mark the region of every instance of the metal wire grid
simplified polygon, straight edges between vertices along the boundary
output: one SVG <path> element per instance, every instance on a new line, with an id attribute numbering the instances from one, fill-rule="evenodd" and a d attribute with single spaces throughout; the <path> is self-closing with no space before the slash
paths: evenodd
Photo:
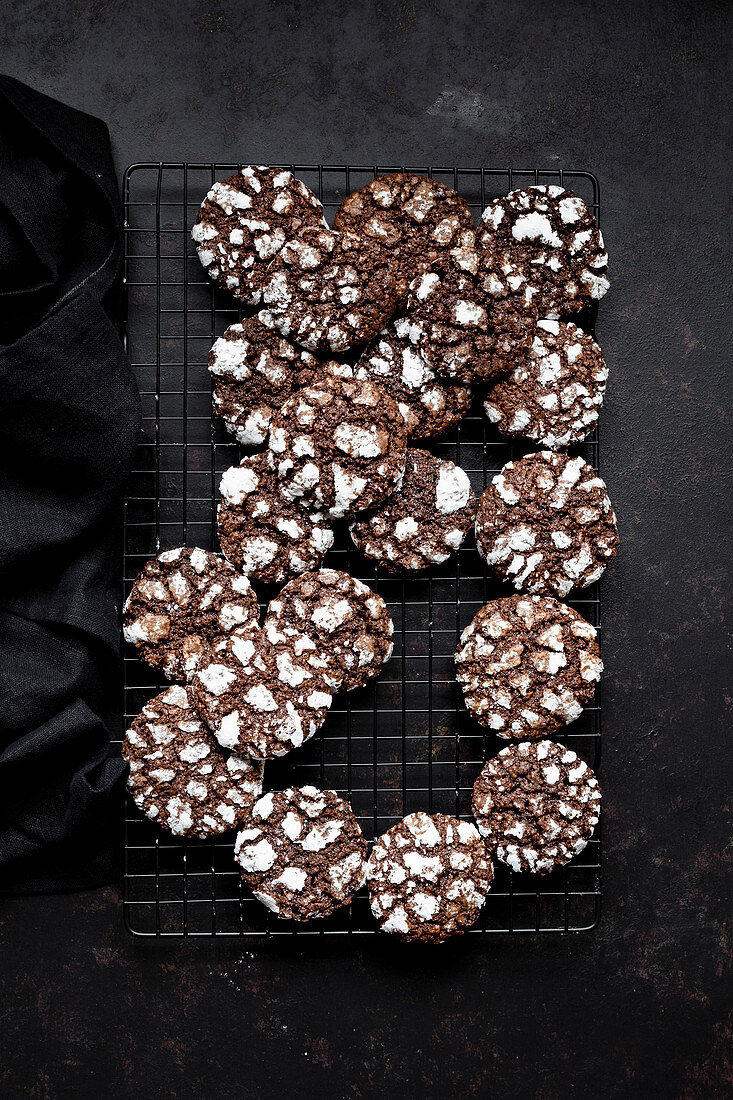
<path id="1" fill-rule="evenodd" d="M 126 343 L 141 389 L 146 440 L 140 448 L 124 513 L 124 596 L 145 561 L 163 549 L 185 544 L 217 549 L 216 512 L 219 478 L 225 469 L 239 460 L 240 449 L 212 414 L 207 358 L 211 343 L 242 314 L 230 297 L 212 286 L 202 271 L 189 235 L 196 211 L 210 184 L 240 169 L 242 164 L 133 164 L 124 175 L 125 235 Z M 378 836 L 408 812 L 420 809 L 470 818 L 470 789 L 485 760 L 504 745 L 469 719 L 455 680 L 453 656 L 460 632 L 485 602 L 510 591 L 488 576 L 471 538 L 449 563 L 425 576 L 401 580 L 382 575 L 355 552 L 342 528 L 325 563 L 352 573 L 376 589 L 387 602 L 395 624 L 395 652 L 376 684 L 336 699 L 322 731 L 300 750 L 266 766 L 266 788 L 309 783 L 334 789 L 350 801 L 368 840 Z M 375 932 L 364 891 L 341 913 L 311 926 L 279 921 L 244 890 L 232 857 L 234 835 L 214 841 L 183 841 L 170 836 L 143 817 L 129 800 L 125 820 L 124 917 L 129 932 L 143 936 L 246 936 L 364 934 Z M 569 866 L 543 878 L 514 874 L 500 864 L 475 933 L 560 932 L 589 930 L 599 922 L 601 831 Z M 407 166 L 281 165 L 290 169 L 319 195 L 330 221 L 343 197 L 381 172 L 399 170 L 424 174 L 445 181 L 468 200 L 477 220 L 487 201 L 515 187 L 539 182 L 565 184 L 583 197 L 600 221 L 599 186 L 588 172 Z M 463 466 L 478 493 L 505 462 L 531 449 L 500 438 L 481 414 L 480 394 L 471 413 L 453 433 L 428 449 Z M 124 727 L 165 683 L 129 649 L 124 658 Z M 600 696 L 557 740 L 569 744 L 597 770 L 600 759 Z M 601 608 L 596 584 L 570 603 L 598 628 Z M 576 450 L 598 470 L 598 434 Z M 258 592 L 263 607 L 274 592 L 263 588 Z M 594 315 L 581 319 L 590 332 L 594 330 Z"/>

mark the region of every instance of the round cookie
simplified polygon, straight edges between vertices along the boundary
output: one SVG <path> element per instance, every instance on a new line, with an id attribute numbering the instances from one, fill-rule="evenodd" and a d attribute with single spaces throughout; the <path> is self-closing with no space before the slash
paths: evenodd
<path id="1" fill-rule="evenodd" d="M 185 680 L 194 672 L 202 654 L 212 641 L 244 624 L 257 623 L 259 611 L 255 594 L 248 579 L 236 571 L 230 563 L 218 555 L 196 548 L 177 548 L 163 553 L 147 563 L 134 582 L 123 609 L 124 636 L 126 641 L 136 646 L 141 659 L 173 680 Z"/>
<path id="2" fill-rule="evenodd" d="M 243 302 L 253 306 L 260 301 L 262 285 L 267 267 L 288 240 L 306 226 L 326 225 L 321 203 L 311 191 L 289 171 L 261 166 L 246 166 L 238 173 L 214 184 L 206 196 L 198 213 L 192 231 L 199 258 L 209 277 Z"/>
<path id="3" fill-rule="evenodd" d="M 601 794 L 595 774 L 573 751 L 551 741 L 544 740 L 537 742 L 525 742 L 507 747 L 485 764 L 473 787 L 473 809 L 478 828 L 490 850 L 514 871 L 544 874 L 564 865 L 585 848 L 599 819 Z"/>
<path id="4" fill-rule="evenodd" d="M 367 881 L 372 912 L 382 931 L 396 933 L 405 941 L 437 943 L 462 932 L 476 921 L 493 878 L 493 869 L 489 855 L 476 829 L 472 824 L 447 815 L 418 812 L 409 815 L 390 829 L 375 842 L 367 867 Z"/>
<path id="5" fill-rule="evenodd" d="M 202 658 L 191 684 L 197 708 L 221 746 L 258 759 L 268 759 L 281 756 L 303 744 L 322 726 L 331 704 L 332 696 L 320 671 L 314 641 L 294 635 L 278 647 L 271 645 L 260 628 L 245 628 L 215 643 Z"/>
<path id="6" fill-rule="evenodd" d="M 479 553 L 493 570 L 519 590 L 563 597 L 574 587 L 583 588 L 597 580 L 616 553 L 619 541 L 616 520 L 604 483 L 583 459 L 549 451 L 541 451 L 506 464 L 482 494 L 476 517 L 476 540 Z"/>
<path id="7" fill-rule="evenodd" d="M 608 257 L 594 216 L 583 200 L 560 186 L 536 185 L 520 190 L 515 190 L 491 203 L 484 211 L 478 237 L 479 245 L 486 248 L 493 261 L 499 264 L 511 263 L 524 275 L 536 294 L 536 303 L 541 317 L 555 319 L 577 313 L 605 295 L 610 285 L 607 275 Z"/>
<path id="8" fill-rule="evenodd" d="M 223 833 L 243 819 L 262 792 L 262 763 L 225 755 L 196 713 L 190 689 L 176 684 L 149 701 L 127 731 L 122 746 L 122 756 L 129 762 L 130 772 L 127 785 L 134 802 L 143 813 L 175 835 L 205 838 Z"/>
<path id="9" fill-rule="evenodd" d="M 539 739 L 576 719 L 592 698 L 603 668 L 593 626 L 568 606 L 550 597 L 516 595 L 486 604 L 463 631 L 455 658 L 457 680 L 462 688 L 467 709 L 479 723 L 506 739 Z"/>
<path id="10" fill-rule="evenodd" d="M 418 440 L 438 437 L 459 423 L 470 407 L 472 394 L 469 386 L 450 383 L 437 377 L 419 348 L 415 347 L 409 337 L 409 319 L 397 318 L 362 355 L 354 369 L 356 379 L 368 379 L 380 385 L 396 402 L 405 422 L 408 438 Z"/>
<path id="11" fill-rule="evenodd" d="M 350 231 L 367 240 L 376 241 L 390 250 L 400 298 L 404 298 L 411 279 L 429 268 L 434 262 L 452 248 L 474 241 L 475 231 L 470 210 L 464 199 L 453 190 L 437 180 L 409 173 L 394 173 L 379 176 L 347 197 L 336 213 L 334 224 L 337 229 Z"/>
<path id="12" fill-rule="evenodd" d="M 263 301 L 269 309 L 269 322 L 285 336 L 313 351 L 343 352 L 374 338 L 395 311 L 397 295 L 390 255 L 381 245 L 367 241 L 351 233 L 339 233 L 328 228 L 310 227 L 289 241 L 269 267 L 263 285 Z"/>
<path id="13" fill-rule="evenodd" d="M 427 451 L 409 448 L 407 454 L 405 474 L 400 489 L 374 510 L 360 516 L 349 528 L 354 545 L 367 557 L 376 561 L 390 572 L 410 572 L 425 569 L 447 560 L 462 544 L 474 520 L 476 508 L 476 500 L 466 473 L 450 461 L 436 458 Z"/>
<path id="14" fill-rule="evenodd" d="M 394 627 L 384 600 L 366 585 L 342 571 L 322 568 L 291 580 L 269 604 L 263 628 L 270 642 L 278 646 L 292 637 L 304 635 L 314 640 L 318 658 L 326 662 L 325 681 L 333 691 L 351 691 L 364 685 L 379 673 L 392 654 Z"/>
<path id="15" fill-rule="evenodd" d="M 279 492 L 277 476 L 270 465 L 267 452 L 243 458 L 239 466 L 232 467 L 224 472 L 220 485 L 222 500 L 218 508 L 218 532 L 223 554 L 247 576 L 265 583 L 279 583 L 317 566 L 333 543 L 334 535 L 328 521 L 318 513 L 308 511 L 284 499 Z"/>
<path id="16" fill-rule="evenodd" d="M 382 501 L 399 487 L 404 471 L 406 451 L 406 434 L 404 421 L 394 400 L 372 382 L 329 378 L 302 389 L 292 396 L 273 418 L 268 444 L 271 463 L 279 478 L 281 494 L 285 500 L 298 503 L 334 518 L 347 518 Z"/>
<path id="17" fill-rule="evenodd" d="M 497 382 L 489 392 L 483 406 L 487 416 L 502 434 L 533 439 L 552 449 L 563 448 L 582 441 L 589 435 L 598 419 L 605 392 L 608 373 L 601 350 L 592 338 L 571 322 L 540 320 L 526 362 L 516 366 L 511 375 Z"/>
<path id="18" fill-rule="evenodd" d="M 367 845 L 351 806 L 332 791 L 305 786 L 265 794 L 254 806 L 235 842 L 235 858 L 240 866 L 243 880 L 266 907 L 283 919 L 303 921 L 326 917 L 349 903 L 365 881 Z"/>
<path id="19" fill-rule="evenodd" d="M 297 347 L 262 320 L 265 311 L 230 326 L 214 344 L 209 355 L 209 370 L 213 378 L 213 402 L 215 411 L 223 420 L 228 430 L 244 445 L 259 445 L 265 442 L 273 415 L 294 392 L 325 374 L 350 377 L 353 369 L 348 365 L 332 362 L 323 363 L 304 349 Z"/>
<path id="20" fill-rule="evenodd" d="M 412 281 L 406 307 L 407 318 L 406 333 L 438 376 L 467 383 L 489 381 L 512 370 L 526 361 L 536 325 L 537 309 L 525 277 L 509 264 L 495 265 L 485 251 L 471 247 L 454 250 L 441 265 Z"/>

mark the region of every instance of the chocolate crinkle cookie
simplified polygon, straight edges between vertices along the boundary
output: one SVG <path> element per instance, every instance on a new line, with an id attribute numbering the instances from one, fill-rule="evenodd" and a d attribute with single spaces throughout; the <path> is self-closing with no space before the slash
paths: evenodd
<path id="1" fill-rule="evenodd" d="M 452 248 L 474 242 L 475 231 L 470 210 L 464 199 L 440 181 L 407 172 L 381 175 L 347 197 L 341 205 L 335 217 L 335 228 L 352 232 L 367 240 L 378 242 L 389 250 L 398 285 L 399 297 L 404 298 L 410 281 L 429 267 Z"/>
<path id="2" fill-rule="evenodd" d="M 240 866 L 243 879 L 260 902 L 281 918 L 302 921 L 326 917 L 349 903 L 365 881 L 367 846 L 360 827 L 351 807 L 333 791 L 304 786 L 265 794 L 254 806 L 236 839 L 235 857 Z"/>
<path id="3" fill-rule="evenodd" d="M 280 645 L 292 637 L 304 636 L 314 639 L 317 657 L 326 663 L 325 679 L 330 689 L 337 691 L 350 691 L 362 686 L 379 673 L 392 654 L 394 626 L 383 598 L 360 581 L 341 571 L 323 568 L 291 580 L 269 604 L 263 628 L 271 644 Z"/>
<path id="4" fill-rule="evenodd" d="M 502 434 L 533 439 L 552 449 L 568 447 L 585 439 L 596 424 L 604 397 L 608 372 L 601 350 L 592 338 L 573 323 L 542 319 L 538 324 L 527 361 L 516 366 L 511 375 L 495 384 L 488 394 L 484 406 L 486 415 Z"/>
<path id="5" fill-rule="evenodd" d="M 592 698 L 603 668 L 594 627 L 568 606 L 550 597 L 516 595 L 487 603 L 462 633 L 455 659 L 457 680 L 462 688 L 467 709 L 481 724 L 505 739 L 539 739 L 578 718 L 584 707 Z"/>
<path id="6" fill-rule="evenodd" d="M 438 437 L 459 423 L 470 407 L 472 395 L 469 386 L 446 381 L 437 376 L 420 349 L 413 344 L 409 336 L 410 321 L 403 317 L 395 320 L 362 355 L 354 369 L 354 376 L 359 379 L 368 379 L 378 384 L 395 400 L 404 419 L 408 438 L 418 440 Z"/>
<path id="7" fill-rule="evenodd" d="M 490 204 L 484 211 L 478 237 L 479 243 L 497 264 L 511 263 L 522 273 L 534 290 L 540 317 L 555 319 L 577 313 L 605 295 L 610 285 L 607 276 L 608 258 L 595 218 L 582 199 L 560 186 L 537 185 L 521 190 L 516 190 Z"/>
<path id="8" fill-rule="evenodd" d="M 316 648 L 312 639 L 293 634 L 278 647 L 271 645 L 262 631 L 256 628 L 245 628 L 214 644 L 203 657 L 191 683 L 197 709 L 222 747 L 259 759 L 277 758 L 302 745 L 322 726 L 333 698 L 315 660 L 308 660 Z"/>
<path id="9" fill-rule="evenodd" d="M 364 555 L 378 562 L 389 572 L 409 572 L 421 570 L 446 561 L 462 544 L 474 520 L 476 508 L 476 501 L 468 477 L 462 469 L 450 461 L 438 459 L 426 451 L 410 448 L 407 453 L 405 475 L 400 489 L 374 510 L 360 516 L 350 527 L 350 534 L 355 545 Z"/>
<path id="10" fill-rule="evenodd" d="M 394 400 L 372 382 L 330 378 L 304 388 L 292 396 L 273 418 L 268 444 L 271 464 L 279 479 L 281 494 L 286 501 L 297 502 L 333 518 L 347 518 L 382 501 L 399 487 L 404 471 L 406 451 L 406 433 L 404 421 Z"/>
<path id="11" fill-rule="evenodd" d="M 439 376 L 466 383 L 489 381 L 512 370 L 526 361 L 536 325 L 537 312 L 532 293 L 523 274 L 510 264 L 495 264 L 486 252 L 472 246 L 452 251 L 444 261 L 412 282 L 406 306 L 407 320 L 404 331 Z"/>
<path id="12" fill-rule="evenodd" d="M 214 184 L 206 196 L 198 213 L 192 234 L 200 260 L 210 278 L 250 306 L 260 302 L 262 284 L 267 267 L 288 240 L 306 226 L 326 226 L 322 205 L 313 193 L 289 171 L 261 166 L 247 166 L 238 173 Z"/>
<path id="13" fill-rule="evenodd" d="M 268 308 L 270 321 L 284 336 L 313 351 L 344 352 L 373 338 L 395 311 L 397 295 L 390 255 L 382 246 L 348 232 L 339 232 L 326 228 L 308 228 L 287 243 L 269 267 L 263 286 L 263 301 Z"/>
<path id="14" fill-rule="evenodd" d="M 135 803 L 143 813 L 175 835 L 204 838 L 221 834 L 240 822 L 262 792 L 262 763 L 225 754 L 196 714 L 190 688 L 174 685 L 151 700 L 134 720 L 123 741 L 122 754 L 130 766 L 128 789 Z"/>
<path id="15" fill-rule="evenodd" d="M 478 828 L 490 850 L 514 871 L 544 874 L 564 865 L 585 848 L 599 819 L 601 793 L 594 772 L 573 751 L 551 741 L 545 740 L 537 742 L 525 742 L 505 748 L 493 759 L 486 763 L 473 787 L 473 809 Z"/>
<path id="16" fill-rule="evenodd" d="M 616 519 L 604 482 L 582 458 L 543 450 L 506 464 L 482 494 L 476 518 L 476 538 L 478 551 L 491 568 L 519 590 L 563 597 L 574 587 L 584 588 L 598 579 L 616 553 L 619 541 Z"/>
<path id="17" fill-rule="evenodd" d="M 375 842 L 367 867 L 367 880 L 372 912 L 383 932 L 397 933 L 405 941 L 437 943 L 462 932 L 476 921 L 493 878 L 493 869 L 489 855 L 476 829 L 472 824 L 447 815 L 418 812 L 409 815 L 390 829 Z"/>
<path id="18" fill-rule="evenodd" d="M 249 581 L 222 557 L 198 548 L 177 548 L 165 552 L 146 564 L 134 583 L 123 610 L 124 638 L 136 646 L 141 659 L 173 680 L 185 680 L 195 671 L 201 656 L 211 642 L 244 624 L 258 622 L 258 603 Z"/>
<path id="19" fill-rule="evenodd" d="M 213 379 L 213 402 L 215 411 L 223 420 L 228 430 L 244 445 L 259 445 L 265 442 L 273 415 L 296 390 L 325 376 L 351 377 L 352 367 L 332 361 L 321 362 L 305 349 L 295 346 L 262 320 L 270 317 L 263 311 L 257 316 L 252 316 L 230 326 L 212 347 L 209 357 L 209 369 Z"/>
<path id="20" fill-rule="evenodd" d="M 223 553 L 234 565 L 250 578 L 266 583 L 279 583 L 319 565 L 324 555 L 332 547 L 334 536 L 329 521 L 317 512 L 308 511 L 283 498 L 279 492 L 277 477 L 265 452 L 242 459 L 240 465 L 225 470 L 220 483 L 221 502 L 218 508 L 218 533 Z"/>

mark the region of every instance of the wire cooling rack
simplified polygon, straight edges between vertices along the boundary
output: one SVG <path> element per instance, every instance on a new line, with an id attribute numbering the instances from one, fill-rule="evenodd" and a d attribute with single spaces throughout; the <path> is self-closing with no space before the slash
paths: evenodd
<path id="1" fill-rule="evenodd" d="M 217 549 L 216 510 L 220 474 L 240 459 L 240 449 L 212 414 L 207 358 L 212 342 L 242 314 L 231 297 L 215 288 L 204 274 L 189 235 L 197 209 L 212 183 L 241 169 L 241 164 L 140 163 L 127 168 L 124 178 L 125 233 L 126 343 L 141 389 L 146 442 L 140 447 L 125 508 L 124 545 L 124 596 L 147 559 L 178 544 Z M 383 575 L 355 553 L 342 526 L 324 563 L 361 578 L 385 598 L 395 625 L 395 651 L 378 681 L 355 693 L 337 696 L 322 731 L 298 751 L 266 765 L 266 788 L 308 784 L 331 788 L 350 801 L 369 841 L 412 811 L 445 812 L 469 819 L 471 788 L 485 760 L 506 744 L 478 727 L 465 710 L 454 673 L 453 657 L 460 632 L 485 602 L 512 592 L 488 575 L 471 538 L 449 562 L 426 575 L 403 580 Z M 128 801 L 125 822 L 124 917 L 130 933 L 151 937 L 365 934 L 375 932 L 364 890 L 346 909 L 326 920 L 305 926 L 276 919 L 243 888 L 233 858 L 233 835 L 209 841 L 181 841 L 159 830 Z M 600 829 L 582 853 L 566 867 L 544 877 L 515 874 L 500 864 L 475 933 L 554 933 L 592 929 L 600 917 Z M 564 184 L 583 197 L 600 222 L 599 186 L 588 172 L 408 166 L 278 165 L 289 168 L 320 197 L 330 222 L 342 198 L 381 172 L 400 170 L 430 175 L 456 189 L 469 203 L 477 221 L 487 201 L 513 188 L 535 183 Z M 428 444 L 430 450 L 463 466 L 478 494 L 505 462 L 532 449 L 500 438 L 481 414 L 480 394 L 470 415 L 445 439 Z M 124 726 L 165 683 L 129 649 L 124 658 Z M 597 770 L 600 758 L 600 695 L 579 719 L 558 736 Z M 601 608 L 596 584 L 570 603 L 598 628 Z M 596 434 L 576 450 L 598 470 L 599 446 Z M 274 592 L 263 588 L 258 593 L 263 607 Z M 580 319 L 592 333 L 594 315 Z"/>

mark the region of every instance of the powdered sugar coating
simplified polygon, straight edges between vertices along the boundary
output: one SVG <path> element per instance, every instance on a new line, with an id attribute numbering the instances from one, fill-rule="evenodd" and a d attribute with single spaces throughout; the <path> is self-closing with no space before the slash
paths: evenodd
<path id="1" fill-rule="evenodd" d="M 335 228 L 352 231 L 366 240 L 375 241 L 389 250 L 398 284 L 400 299 L 406 295 L 409 283 L 416 275 L 428 270 L 434 262 L 452 248 L 474 242 L 475 232 L 469 207 L 463 198 L 440 181 L 409 173 L 382 174 L 347 197 L 336 213 Z"/>
<path id="2" fill-rule="evenodd" d="M 583 440 L 589 435 L 598 419 L 605 392 L 608 371 L 600 349 L 592 338 L 571 322 L 540 320 L 526 362 L 517 365 L 510 376 L 497 382 L 489 392 L 484 405 L 486 415 L 502 434 L 535 439 L 552 449 L 563 448 Z"/>
<path id="3" fill-rule="evenodd" d="M 617 552 L 619 542 L 616 518 L 604 483 L 583 459 L 543 450 L 506 464 L 482 494 L 476 518 L 476 541 L 479 552 L 492 569 L 520 590 L 564 597 L 575 587 L 586 587 L 598 579 Z"/>
<path id="4" fill-rule="evenodd" d="M 379 673 L 392 654 L 394 627 L 384 600 L 364 583 L 339 570 L 320 569 L 291 580 L 269 604 L 263 628 L 270 642 L 277 645 L 292 637 L 305 634 L 314 640 L 318 657 L 326 663 L 325 680 L 333 691 L 349 691 L 364 685 Z"/>
<path id="5" fill-rule="evenodd" d="M 286 402 L 273 419 L 268 442 L 270 463 L 278 475 L 282 497 L 335 518 L 350 517 L 386 498 L 399 486 L 404 472 L 406 445 L 404 421 L 394 401 L 372 382 L 329 378 L 302 389 Z"/>
<path id="6" fill-rule="evenodd" d="M 568 862 L 585 848 L 599 819 L 601 793 L 595 774 L 575 752 L 551 741 L 544 740 L 537 742 L 525 742 L 507 747 L 485 764 L 473 787 L 473 809 L 478 828 L 490 850 L 514 871 L 546 874 Z"/>
<path id="7" fill-rule="evenodd" d="M 258 614 L 257 600 L 249 581 L 221 556 L 200 549 L 184 547 L 166 551 L 147 563 L 135 581 L 123 609 L 124 638 L 137 647 L 140 658 L 153 667 L 160 668 L 169 679 L 186 680 L 195 670 L 201 656 L 211 642 L 242 625 L 257 622 Z"/>
<path id="8" fill-rule="evenodd" d="M 409 447 L 404 478 L 400 489 L 375 509 L 359 517 L 350 527 L 350 534 L 355 545 L 364 555 L 378 562 L 389 572 L 409 572 L 421 570 L 446 561 L 461 545 L 474 521 L 476 502 L 468 477 L 462 469 L 448 460 L 439 460 L 426 451 Z"/>
<path id="9" fill-rule="evenodd" d="M 584 202 L 570 191 L 558 186 L 535 185 L 526 189 L 515 190 L 488 205 L 483 214 L 478 240 L 497 264 L 511 263 L 523 274 L 534 290 L 540 317 L 555 319 L 574 314 L 604 296 L 610 285 L 607 277 L 608 257 L 604 249 L 602 236 L 593 215 Z"/>
<path id="10" fill-rule="evenodd" d="M 325 375 L 334 374 L 341 377 L 351 377 L 352 367 L 331 361 L 324 363 L 283 337 L 268 322 L 270 317 L 262 310 L 259 315 L 250 317 L 230 326 L 212 347 L 209 357 L 209 370 L 213 378 L 213 396 L 214 410 L 224 421 L 228 429 L 242 445 L 256 446 L 265 442 L 273 415 L 295 391 Z"/>
<path id="11" fill-rule="evenodd" d="M 472 246 L 454 250 L 435 268 L 412 281 L 406 307 L 407 319 L 405 331 L 411 342 L 416 346 L 438 376 L 467 383 L 488 381 L 511 370 L 526 360 L 536 323 L 537 312 L 531 291 L 523 274 L 510 264 L 495 264 L 487 252 Z"/>
<path id="12" fill-rule="evenodd" d="M 480 723 L 505 739 L 523 738 L 539 739 L 576 719 L 592 698 L 603 669 L 594 627 L 569 607 L 550 597 L 516 595 L 490 602 L 481 609 L 462 633 L 456 655 L 456 678 L 462 689 L 467 709 Z"/>
<path id="13" fill-rule="evenodd" d="M 262 789 L 262 765 L 251 760 L 225 754 L 196 714 L 190 688 L 174 685 L 150 700 L 134 720 L 123 741 L 122 754 L 130 766 L 128 789 L 136 805 L 147 816 L 175 835 L 204 838 L 220 834 L 232 828 L 246 815 Z"/>
<path id="14" fill-rule="evenodd" d="M 316 567 L 333 544 L 334 535 L 328 520 L 319 513 L 306 510 L 283 498 L 278 489 L 278 480 L 265 452 L 242 459 L 241 464 L 225 471 L 220 484 L 221 502 L 218 509 L 218 531 L 223 554 L 247 576 L 266 583 L 277 583 Z"/>
<path id="15" fill-rule="evenodd" d="M 325 917 L 348 904 L 365 881 L 367 846 L 352 808 L 333 791 L 304 786 L 266 794 L 254 806 L 235 842 L 235 857 L 241 868 L 243 880 L 250 886 L 258 900 L 281 918 L 302 921 Z"/>
<path id="16" fill-rule="evenodd" d="M 192 234 L 200 260 L 210 278 L 245 303 L 255 305 L 260 301 L 262 284 L 267 267 L 289 239 L 305 226 L 326 224 L 321 203 L 311 191 L 289 171 L 261 166 L 246 166 L 241 172 L 214 184 L 207 194 L 197 215 Z"/>
<path id="17" fill-rule="evenodd" d="M 396 287 L 389 254 L 381 245 L 367 241 L 350 233 L 342 233 L 325 228 L 309 228 L 289 241 L 269 267 L 263 285 L 263 300 L 268 308 L 270 321 L 282 334 L 312 351 L 344 352 L 369 340 L 379 332 L 395 310 L 396 302 Z"/>
<path id="18" fill-rule="evenodd" d="M 419 348 L 412 343 L 409 334 L 410 321 L 403 317 L 395 320 L 362 355 L 354 369 L 354 376 L 359 379 L 368 379 L 375 382 L 394 398 L 405 421 L 408 438 L 417 440 L 437 437 L 455 426 L 467 412 L 471 403 L 471 391 L 468 386 L 446 381 L 438 377 Z"/>
<path id="19" fill-rule="evenodd" d="M 215 644 L 203 658 L 191 682 L 197 708 L 218 741 L 225 748 L 238 751 L 257 759 L 279 757 L 300 746 L 316 733 L 324 722 L 332 701 L 331 693 L 318 667 L 319 662 L 315 644 L 311 639 L 294 635 L 276 647 L 270 644 L 265 634 L 256 627 L 239 631 Z"/>
<path id="20" fill-rule="evenodd" d="M 446 815 L 417 812 L 409 815 L 389 830 L 375 842 L 367 867 L 367 878 L 372 912 L 382 931 L 395 933 L 405 940 L 437 943 L 462 932 L 476 921 L 494 875 L 489 856 L 476 828 L 471 824 Z"/>

